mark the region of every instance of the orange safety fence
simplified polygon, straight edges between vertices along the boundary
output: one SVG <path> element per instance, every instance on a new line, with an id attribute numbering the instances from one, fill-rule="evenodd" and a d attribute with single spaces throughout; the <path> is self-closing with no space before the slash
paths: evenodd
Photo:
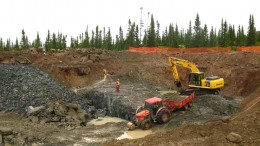
<path id="1" fill-rule="evenodd" d="M 239 47 L 238 46 L 237 51 L 246 52 L 260 52 L 260 46 L 251 46 L 249 47 Z"/>
<path id="2" fill-rule="evenodd" d="M 211 52 L 229 52 L 231 51 L 231 47 L 225 48 L 216 47 L 212 48 L 175 48 L 159 47 L 161 48 L 157 47 L 142 47 L 138 48 L 130 47 L 129 50 L 131 52 L 143 52 L 160 53 L 197 53 L 208 52 L 206 53 Z"/>
<path id="3" fill-rule="evenodd" d="M 205 48 L 177 48 L 159 47 L 142 47 L 138 48 L 130 47 L 129 50 L 129 52 L 142 52 L 159 53 L 201 53 L 218 52 L 228 52 L 232 51 L 232 49 L 231 47 L 223 48 L 219 47 Z M 237 47 L 236 51 L 247 52 L 260 52 L 260 46 L 254 46 L 250 47 Z"/>

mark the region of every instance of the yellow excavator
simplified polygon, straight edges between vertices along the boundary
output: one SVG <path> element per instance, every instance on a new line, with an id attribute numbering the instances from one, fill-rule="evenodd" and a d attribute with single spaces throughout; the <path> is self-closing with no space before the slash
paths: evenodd
<path id="1" fill-rule="evenodd" d="M 189 68 L 191 71 L 189 75 L 189 80 L 188 84 L 189 88 L 183 91 L 181 91 L 181 94 L 189 94 L 193 92 L 194 92 L 198 95 L 209 94 L 220 94 L 220 88 L 224 87 L 224 79 L 217 76 L 205 77 L 204 72 L 199 71 L 199 70 L 196 65 L 192 62 L 185 60 L 173 57 L 169 57 L 169 63 L 171 64 L 173 76 L 174 76 L 176 86 L 180 88 L 182 87 L 179 76 L 177 68 L 177 66 L 183 66 L 181 67 Z"/>

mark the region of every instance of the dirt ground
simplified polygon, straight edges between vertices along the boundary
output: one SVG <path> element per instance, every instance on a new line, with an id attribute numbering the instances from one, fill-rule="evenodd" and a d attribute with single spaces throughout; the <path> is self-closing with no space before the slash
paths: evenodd
<path id="1" fill-rule="evenodd" d="M 225 86 L 221 92 L 221 94 L 242 100 L 241 110 L 233 115 L 216 120 L 202 123 L 186 124 L 169 131 L 166 126 L 160 125 L 154 129 L 163 129 L 162 132 L 150 135 L 143 138 L 131 140 L 126 139 L 120 140 L 115 140 L 115 138 L 121 135 L 125 129 L 125 122 L 117 123 L 110 123 L 113 125 L 92 126 L 74 130 L 69 130 L 60 128 L 56 125 L 44 124 L 44 125 L 32 123 L 25 119 L 15 114 L 3 113 L 0 114 L 0 125 L 10 128 L 19 133 L 27 133 L 27 139 L 34 141 L 39 141 L 38 145 L 49 140 L 51 145 L 59 145 L 59 140 L 68 145 L 70 145 L 77 140 L 81 145 L 92 143 L 86 143 L 82 137 L 89 137 L 93 139 L 88 141 L 100 139 L 98 136 L 109 137 L 105 139 L 97 142 L 106 145 L 194 145 L 260 145 L 260 73 L 260 53 L 248 52 L 233 52 L 211 53 L 135 53 L 126 51 L 116 52 L 110 52 L 102 50 L 77 50 L 62 52 L 45 53 L 34 50 L 26 51 L 0 51 L 0 63 L 29 63 L 39 67 L 54 77 L 60 83 L 73 90 L 87 86 L 90 86 L 97 81 L 103 78 L 102 70 L 107 68 L 111 79 L 115 81 L 119 77 L 122 84 L 140 83 L 145 82 L 151 85 L 158 85 L 166 87 L 170 90 L 175 88 L 173 82 L 173 78 L 170 65 L 168 62 L 168 56 L 172 56 L 189 60 L 197 64 L 200 70 L 205 72 L 206 76 L 217 75 L 225 79 Z M 180 74 L 181 82 L 187 85 L 187 81 L 189 70 L 182 68 L 178 68 Z M 232 132 L 240 135 L 240 140 L 231 142 L 227 137 Z M 87 134 L 92 132 L 96 130 L 100 133 L 92 136 L 92 137 Z M 107 136 L 113 133 L 113 136 Z M 60 137 L 60 140 L 54 139 Z"/>

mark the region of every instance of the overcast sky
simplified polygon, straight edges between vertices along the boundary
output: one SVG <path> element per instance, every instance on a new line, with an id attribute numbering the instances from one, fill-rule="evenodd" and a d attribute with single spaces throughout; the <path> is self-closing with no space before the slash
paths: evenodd
<path id="1" fill-rule="evenodd" d="M 143 7 L 143 12 L 144 30 L 147 26 L 148 11 L 149 12 L 154 15 L 155 21 L 158 20 L 163 30 L 171 23 L 178 24 L 179 29 L 182 28 L 187 29 L 189 25 L 190 19 L 193 25 L 197 13 L 199 14 L 202 25 L 207 24 L 208 27 L 214 26 L 218 29 L 220 26 L 222 18 L 230 24 L 234 24 L 236 29 L 239 25 L 243 25 L 246 32 L 248 27 L 249 15 L 254 14 L 255 26 L 260 31 L 260 0 L 179 0 L 98 0 L 1 0 L 0 17 L 0 36 L 5 40 L 10 37 L 13 42 L 17 36 L 20 41 L 21 35 L 21 30 L 24 29 L 29 38 L 30 43 L 36 36 L 37 32 L 39 32 L 41 38 L 45 40 L 48 30 L 57 33 L 58 31 L 68 35 L 68 38 L 73 35 L 75 37 L 86 30 L 88 25 L 90 35 L 93 28 L 94 30 L 97 24 L 101 28 L 106 27 L 106 28 L 110 27 L 114 37 L 118 32 L 119 26 L 121 25 L 125 35 L 127 28 L 129 19 L 139 24 L 140 22 L 141 13 L 140 8 Z"/>

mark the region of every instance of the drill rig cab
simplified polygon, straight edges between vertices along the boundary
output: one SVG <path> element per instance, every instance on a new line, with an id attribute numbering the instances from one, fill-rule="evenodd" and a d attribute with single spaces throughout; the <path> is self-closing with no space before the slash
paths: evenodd
<path id="1" fill-rule="evenodd" d="M 181 66 L 187 68 L 188 68 L 192 71 L 189 74 L 189 80 L 188 84 L 189 88 L 184 91 L 181 91 L 182 94 L 189 94 L 193 92 L 194 92 L 199 95 L 202 94 L 220 94 L 220 90 L 223 86 L 224 88 L 224 79 L 217 76 L 213 76 L 205 78 L 205 76 L 204 72 L 201 72 L 194 63 L 189 61 L 173 57 L 169 57 L 169 63 L 171 64 L 173 76 L 174 76 L 176 86 L 180 88 L 182 87 L 179 76 L 177 68 L 177 66 Z"/>

